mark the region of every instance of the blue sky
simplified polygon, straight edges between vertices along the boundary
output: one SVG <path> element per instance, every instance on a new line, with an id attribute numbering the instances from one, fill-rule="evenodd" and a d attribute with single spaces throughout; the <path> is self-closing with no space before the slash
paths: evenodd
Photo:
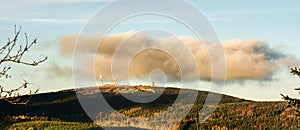
<path id="1" fill-rule="evenodd" d="M 61 37 L 68 35 L 80 33 L 89 19 L 98 11 L 112 1 L 106 0 L 42 0 L 44 1 L 34 0 L 23 1 L 15 0 L 2 0 L 0 7 L 0 40 L 1 44 L 5 42 L 7 38 L 12 36 L 14 25 L 23 26 L 23 32 L 27 32 L 31 38 L 38 38 L 40 45 L 35 48 L 34 55 L 42 54 L 49 56 L 49 60 L 38 69 L 34 68 L 24 71 L 17 66 L 15 72 L 18 78 L 23 78 L 19 75 L 31 75 L 30 81 L 35 83 L 35 86 L 40 87 L 42 92 L 59 90 L 67 88 L 72 88 L 73 84 L 71 77 L 61 76 L 63 77 L 50 76 L 46 70 L 50 64 L 59 64 L 61 68 L 72 65 L 72 59 L 60 58 L 59 49 L 57 43 Z M 289 1 L 275 1 L 271 0 L 259 1 L 238 1 L 232 0 L 222 1 L 200 0 L 189 0 L 189 2 L 201 10 L 207 17 L 221 41 L 236 39 L 251 40 L 260 40 L 266 42 L 272 47 L 279 49 L 284 53 L 300 59 L 299 55 L 300 41 L 299 33 L 300 27 L 300 1 L 293 0 Z M 224 89 L 224 93 L 249 99 L 260 100 L 280 100 L 280 92 L 298 96 L 292 89 L 298 85 L 297 78 L 289 75 L 288 70 L 283 69 L 276 76 L 283 80 L 275 81 L 243 81 L 242 85 L 239 83 L 228 83 Z M 139 18 L 131 19 L 120 25 L 118 29 L 113 33 L 122 33 L 134 29 L 139 29 L 154 26 L 158 28 L 166 27 L 179 35 L 189 35 L 188 31 L 181 31 L 185 28 L 173 28 L 178 24 L 167 19 L 156 17 L 147 16 L 143 18 L 153 20 L 148 24 L 139 21 Z M 32 71 L 37 73 L 33 76 Z M 46 71 L 36 71 L 40 69 Z"/>

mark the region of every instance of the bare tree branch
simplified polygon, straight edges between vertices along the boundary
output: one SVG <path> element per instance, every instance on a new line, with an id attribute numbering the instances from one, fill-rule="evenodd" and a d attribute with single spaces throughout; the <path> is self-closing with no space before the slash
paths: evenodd
<path id="1" fill-rule="evenodd" d="M 42 59 L 38 60 L 34 60 L 30 62 L 23 60 L 23 57 L 28 54 L 33 45 L 37 45 L 37 40 L 36 38 L 31 41 L 28 40 L 28 37 L 26 33 L 24 35 L 25 39 L 25 43 L 22 43 L 18 44 L 18 38 L 20 37 L 21 29 L 23 28 L 19 27 L 17 30 L 17 26 L 15 26 L 14 35 L 12 39 L 8 37 L 8 41 L 1 47 L 0 48 L 0 67 L 3 69 L 0 69 L 0 79 L 7 79 L 12 77 L 9 73 L 9 72 L 12 68 L 12 67 L 8 65 L 4 65 L 4 63 L 16 64 L 20 64 L 28 66 L 36 66 L 46 61 L 48 57 L 43 57 Z M 21 90 L 29 87 L 30 83 L 25 80 L 24 81 L 20 86 L 13 89 L 7 90 L 6 90 L 4 86 L 0 83 L 0 99 L 3 99 L 7 101 L 12 104 L 27 104 L 29 101 L 31 97 L 30 95 L 35 94 L 40 90 L 38 89 L 33 92 L 31 91 L 27 94 L 21 93 Z M 25 99 L 20 97 L 23 95 L 29 95 L 29 97 Z"/>

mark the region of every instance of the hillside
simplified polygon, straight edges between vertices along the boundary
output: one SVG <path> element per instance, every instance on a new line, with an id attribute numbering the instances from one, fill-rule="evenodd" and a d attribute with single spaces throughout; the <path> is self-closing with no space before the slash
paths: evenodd
<path id="1" fill-rule="evenodd" d="M 136 127 L 148 129 L 156 129 L 155 127 L 161 126 L 167 123 L 171 124 L 176 122 L 170 119 L 180 119 L 174 116 L 174 113 L 168 113 L 163 116 L 171 120 L 167 122 L 162 122 L 154 119 L 151 123 L 156 125 L 148 126 L 142 125 L 143 122 L 128 123 L 121 122 L 119 118 L 114 118 L 118 113 L 121 114 L 139 119 L 140 118 L 152 117 L 165 111 L 173 104 L 178 96 L 180 90 L 175 88 L 151 88 L 154 90 L 141 92 L 133 87 L 125 86 L 121 86 L 120 88 L 108 87 L 103 88 L 91 87 L 79 90 L 79 94 L 77 96 L 75 90 L 71 90 L 33 95 L 29 105 L 11 105 L 1 99 L 0 102 L 1 107 L 0 109 L 1 113 L 6 115 L 6 118 L 11 118 L 10 122 L 1 119 L 1 125 L 7 128 L 11 127 L 26 127 L 26 124 L 31 124 L 30 127 L 34 127 L 34 121 L 43 121 L 44 124 L 61 122 L 70 126 L 74 125 L 83 124 L 87 126 L 83 129 L 90 129 L 101 128 L 99 127 L 93 127 L 93 123 L 97 123 L 106 128 L 112 126 L 121 128 L 132 127 L 130 128 Z M 203 123 L 198 123 L 199 117 L 202 108 L 208 94 L 208 92 L 191 90 L 183 90 L 182 94 L 185 95 L 181 100 L 185 102 L 191 100 L 189 97 L 190 92 L 194 92 L 198 93 L 195 103 L 192 109 L 181 122 L 177 125 L 176 129 L 196 129 L 197 127 L 203 129 L 244 129 L 248 128 L 257 129 L 272 129 L 276 128 L 281 129 L 296 129 L 298 124 L 298 119 L 292 114 L 293 110 L 289 109 L 285 110 L 286 102 L 255 102 L 237 98 L 227 95 L 223 95 L 217 110 Z M 101 120 L 94 122 L 89 118 L 82 108 L 78 100 L 78 97 L 88 102 L 93 102 L 99 98 L 100 92 L 109 103 L 119 113 L 109 112 L 103 108 L 95 109 L 95 116 L 101 116 Z M 154 95 L 158 97 L 158 98 L 150 103 L 135 103 L 123 97 L 124 94 L 140 98 L 144 98 L 146 99 Z M 177 104 L 179 110 L 183 109 L 191 104 Z M 215 101 L 212 99 L 205 102 L 212 105 Z M 43 128 L 50 125 L 40 126 L 38 126 Z M 213 96 L 219 96 L 219 94 L 213 94 Z"/>

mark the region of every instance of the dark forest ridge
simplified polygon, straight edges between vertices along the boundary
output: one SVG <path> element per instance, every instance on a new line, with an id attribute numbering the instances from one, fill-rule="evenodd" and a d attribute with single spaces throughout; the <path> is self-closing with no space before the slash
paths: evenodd
<path id="1" fill-rule="evenodd" d="M 127 86 L 123 85 L 119 87 L 91 87 L 75 89 L 72 89 L 55 92 L 45 93 L 33 95 L 28 105 L 12 105 L 2 100 L 0 101 L 1 109 L 0 111 L 13 117 L 18 122 L 23 122 L 40 120 L 45 121 L 91 123 L 96 123 L 90 119 L 82 108 L 78 100 L 78 97 L 87 101 L 93 101 L 98 99 L 101 93 L 113 108 L 120 113 L 127 116 L 139 118 L 142 117 L 150 117 L 156 114 L 164 111 L 173 104 L 178 95 L 179 91 L 183 91 L 185 97 L 181 99 L 184 101 L 188 101 L 190 92 L 197 92 L 198 95 L 194 104 L 192 109 L 180 123 L 175 126 L 177 128 L 188 128 L 192 127 L 209 128 L 214 128 L 218 129 L 225 128 L 237 128 L 241 129 L 246 128 L 293 128 L 297 124 L 294 116 L 288 116 L 293 111 L 290 109 L 285 110 L 286 102 L 256 102 L 247 100 L 225 95 L 223 95 L 216 111 L 202 124 L 198 123 L 198 116 L 205 102 L 209 104 L 215 102 L 214 99 L 206 99 L 209 92 L 184 89 L 155 87 L 135 86 Z M 135 127 L 133 126 L 121 126 L 122 122 L 118 122 L 118 118 L 114 119 L 113 113 L 105 113 L 105 110 L 97 109 L 94 111 L 96 117 L 99 113 L 104 113 L 108 116 L 111 121 L 101 122 L 97 122 L 100 126 L 107 127 L 119 125 L 119 127 Z M 143 98 L 159 93 L 159 97 L 150 103 L 135 103 L 123 97 L 122 94 L 137 96 Z M 164 122 L 152 122 L 158 126 Z M 217 96 L 221 94 L 213 93 L 213 95 Z M 150 129 L 146 126 L 141 128 Z M 25 98 L 29 96 L 24 96 L 21 98 Z M 171 116 L 174 114 L 171 114 L 165 116 Z M 152 91 L 144 91 L 148 89 Z M 179 107 L 179 109 L 186 105 Z"/>

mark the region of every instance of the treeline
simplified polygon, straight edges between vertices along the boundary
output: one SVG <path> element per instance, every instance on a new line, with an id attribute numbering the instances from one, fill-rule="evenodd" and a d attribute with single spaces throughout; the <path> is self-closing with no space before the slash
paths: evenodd
<path id="1" fill-rule="evenodd" d="M 192 118 L 188 121 L 184 122 L 181 122 L 181 128 L 184 129 L 199 129 L 226 129 L 224 130 L 231 129 L 300 129 L 299 124 L 299 119 L 293 115 L 293 109 L 284 109 L 288 105 L 283 102 L 243 102 L 241 103 L 232 103 L 220 104 L 217 110 L 203 123 L 198 123 L 198 117 Z M 190 115 L 198 115 L 194 112 L 191 112 Z"/>
<path id="2" fill-rule="evenodd" d="M 91 123 L 87 123 L 71 122 L 66 122 L 48 121 L 29 121 L 31 122 L 26 122 L 16 123 L 6 128 L 8 130 L 103 130 L 103 129 L 95 124 Z"/>

